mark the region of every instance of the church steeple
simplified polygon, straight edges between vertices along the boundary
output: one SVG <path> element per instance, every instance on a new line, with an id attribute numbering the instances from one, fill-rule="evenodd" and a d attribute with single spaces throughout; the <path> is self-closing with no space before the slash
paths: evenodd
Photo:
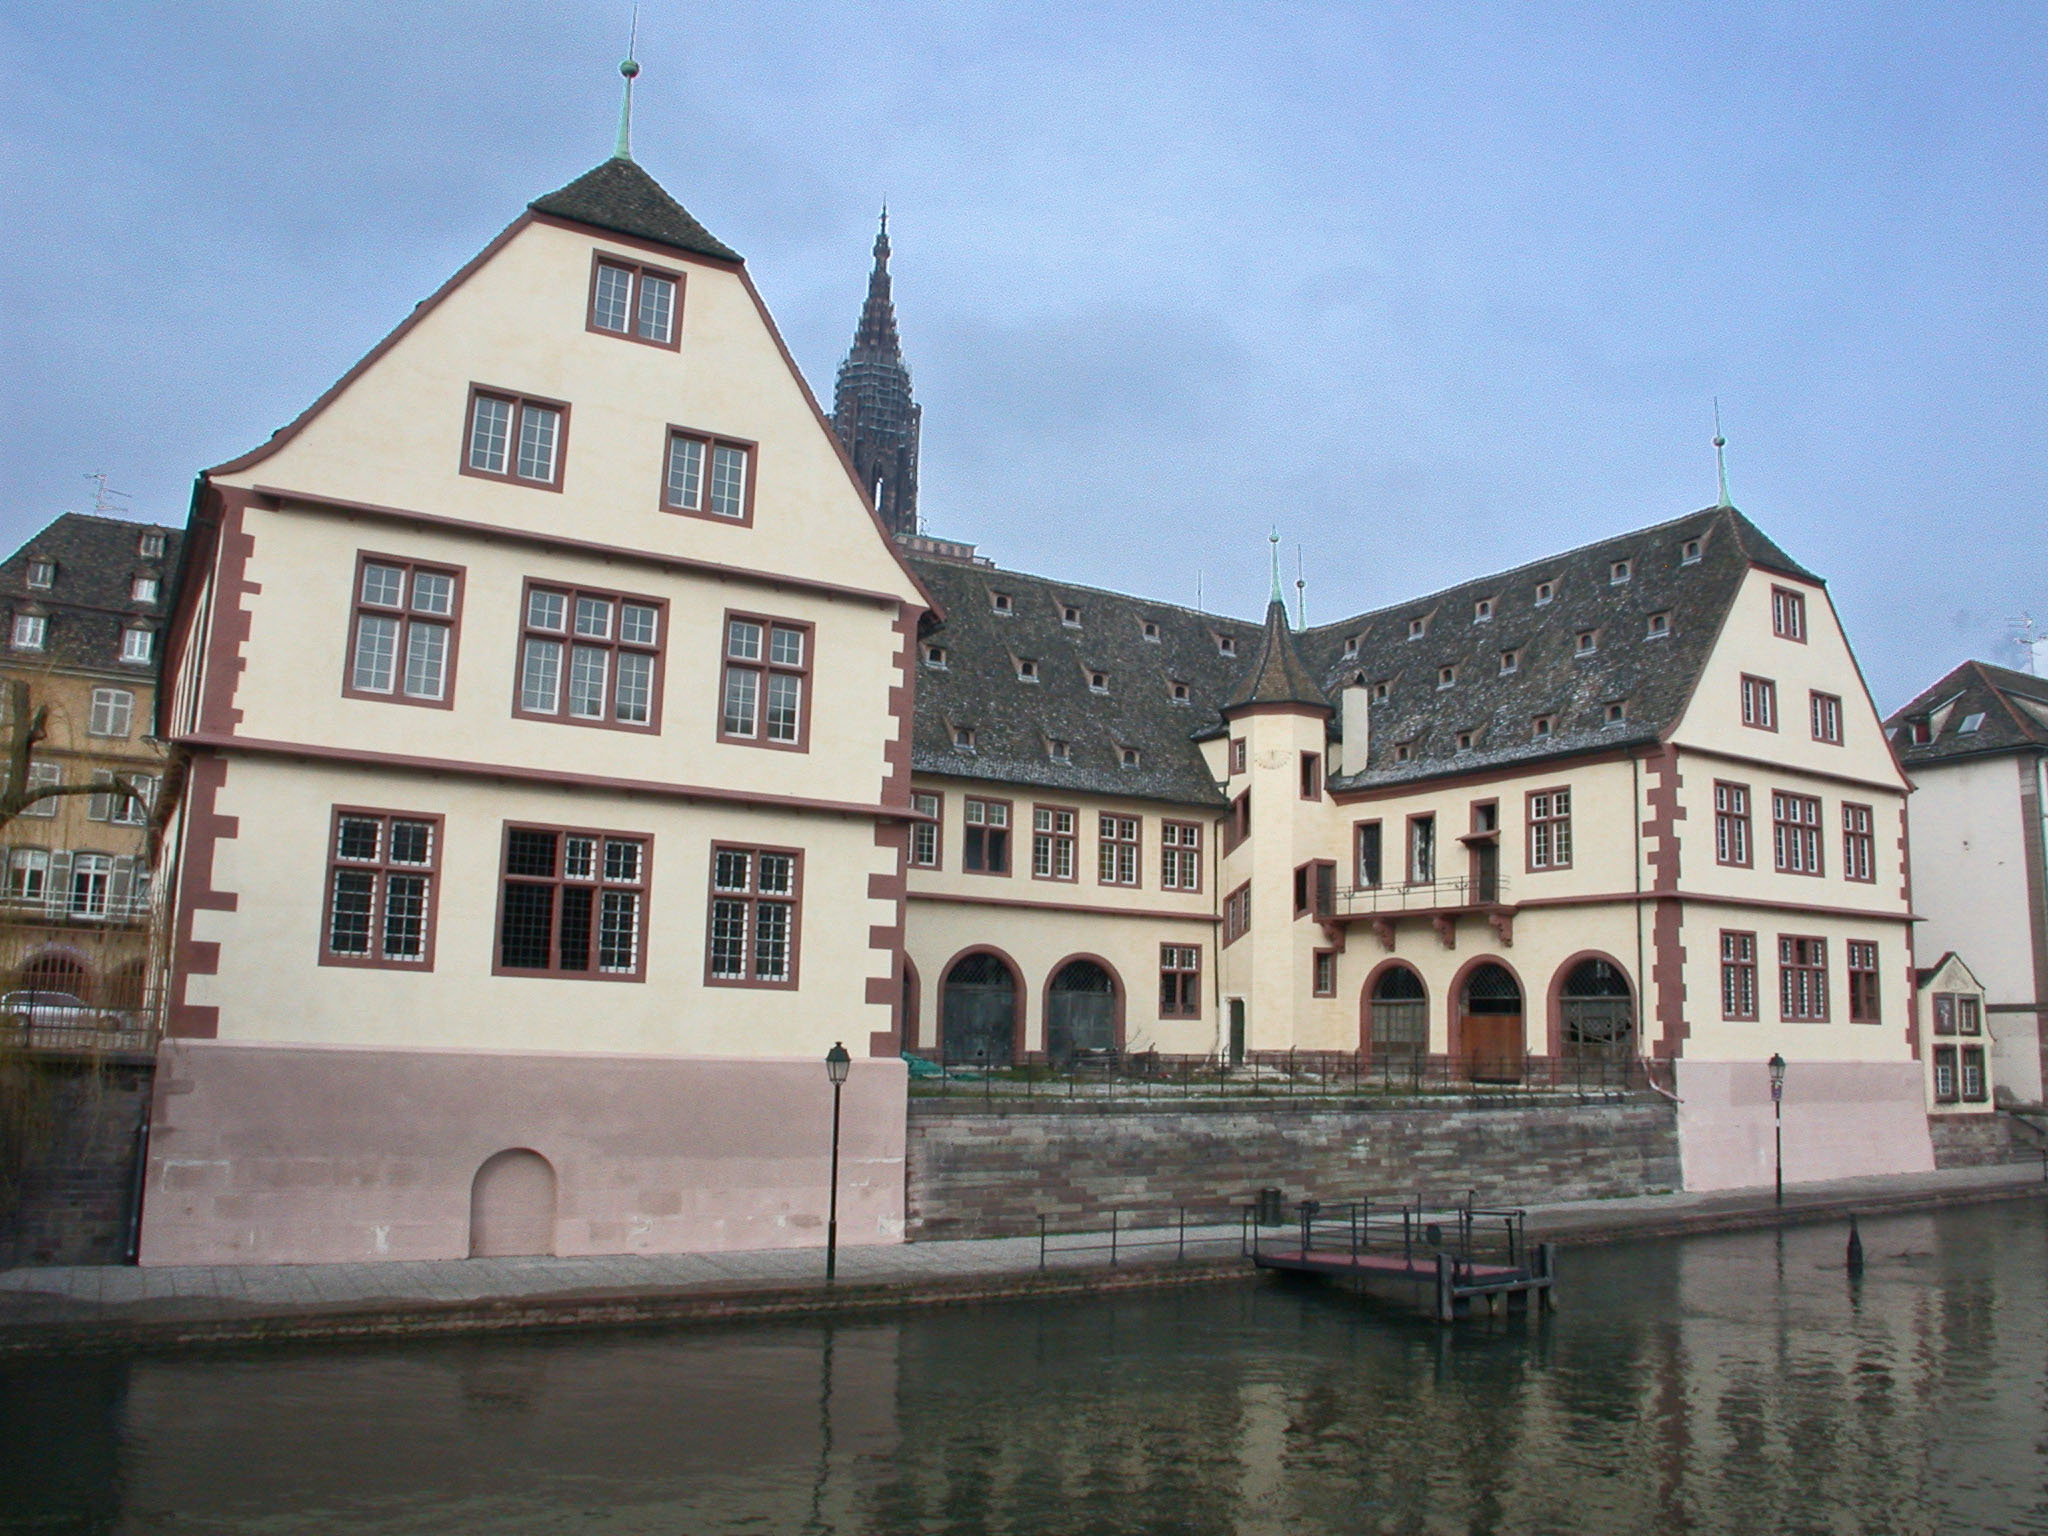
<path id="1" fill-rule="evenodd" d="M 873 248 L 874 264 L 852 346 L 838 371 L 832 423 L 890 533 L 902 535 L 917 532 L 917 464 L 921 410 L 913 400 L 910 374 L 902 356 L 892 299 L 886 206 Z"/>

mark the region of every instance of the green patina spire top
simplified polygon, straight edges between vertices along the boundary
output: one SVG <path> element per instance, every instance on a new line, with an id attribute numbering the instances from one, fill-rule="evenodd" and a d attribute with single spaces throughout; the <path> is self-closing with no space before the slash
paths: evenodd
<path id="1" fill-rule="evenodd" d="M 627 58 L 620 63 L 619 70 L 625 81 L 618 129 L 613 158 L 631 161 L 631 123 L 633 82 L 641 68 L 633 56 L 637 43 L 637 5 L 633 13 Z"/>
<path id="2" fill-rule="evenodd" d="M 1269 535 L 1271 575 L 1270 603 L 1280 603 L 1284 606 L 1278 560 L 1280 537 L 1276 526 Z"/>
<path id="3" fill-rule="evenodd" d="M 1713 441 L 1716 452 L 1719 498 L 1716 509 L 1730 509 L 1732 505 L 1729 494 L 1725 458 L 1726 441 L 1721 428 L 1718 404 L 1718 396 L 1714 402 L 1715 431 Z"/>

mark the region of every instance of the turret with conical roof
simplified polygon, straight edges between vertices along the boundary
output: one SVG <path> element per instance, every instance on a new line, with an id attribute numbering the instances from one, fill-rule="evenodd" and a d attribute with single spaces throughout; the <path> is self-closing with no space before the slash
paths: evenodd
<path id="1" fill-rule="evenodd" d="M 852 347 L 838 372 L 832 424 L 890 533 L 901 535 L 917 533 L 917 471 L 921 410 L 913 400 L 910 373 L 904 362 L 893 307 L 889 262 L 890 248 L 885 207 L 873 250 L 874 264 Z"/>
<path id="2" fill-rule="evenodd" d="M 1269 602 L 1260 649 L 1247 673 L 1221 710 L 1227 719 L 1235 712 L 1256 705 L 1295 705 L 1329 711 L 1333 707 L 1302 658 L 1288 622 L 1284 601 L 1276 591 Z"/>

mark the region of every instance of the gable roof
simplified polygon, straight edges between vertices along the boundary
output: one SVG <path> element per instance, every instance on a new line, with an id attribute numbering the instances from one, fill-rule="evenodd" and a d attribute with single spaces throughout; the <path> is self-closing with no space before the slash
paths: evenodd
<path id="1" fill-rule="evenodd" d="M 1977 660 L 1963 662 L 1890 716 L 1885 723 L 1903 767 L 2001 752 L 2048 747 L 2048 679 Z M 1923 720 L 1936 727 L 1929 742 L 1915 744 L 1911 739 L 1910 725 Z"/>
<path id="2" fill-rule="evenodd" d="M 616 157 L 606 160 L 563 187 L 528 204 L 533 212 L 727 261 L 740 262 L 744 258 L 709 233 L 643 169 L 630 159 Z"/>
<path id="3" fill-rule="evenodd" d="M 1221 707 L 1224 716 L 1253 705 L 1276 704 L 1306 705 L 1328 710 L 1330 702 L 1305 665 L 1286 616 L 1284 603 L 1277 597 L 1270 600 L 1258 654 L 1246 676 Z"/>
<path id="4" fill-rule="evenodd" d="M 42 652 L 0 652 L 0 663 L 107 670 L 134 677 L 139 682 L 155 682 L 156 666 L 121 662 L 122 630 L 135 625 L 160 630 L 168 609 L 169 585 L 184 534 L 179 529 L 87 514 L 64 514 L 54 519 L 0 564 L 0 602 L 5 604 L 9 623 L 16 612 L 38 612 L 49 618 Z M 50 588 L 31 588 L 27 581 L 29 565 L 36 560 L 49 560 L 55 568 Z M 133 582 L 137 576 L 155 576 L 158 596 L 150 602 L 133 598 Z M 140 539 L 148 532 L 163 536 L 163 553 L 149 558 L 140 553 Z"/>

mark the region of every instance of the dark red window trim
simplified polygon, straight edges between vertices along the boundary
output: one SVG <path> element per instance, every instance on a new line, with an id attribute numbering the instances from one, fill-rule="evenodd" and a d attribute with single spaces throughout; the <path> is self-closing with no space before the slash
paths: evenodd
<path id="1" fill-rule="evenodd" d="M 1202 1018 L 1202 946 L 1188 944 L 1162 944 L 1160 952 L 1160 1003 L 1159 1014 L 1162 1019 L 1188 1020 Z M 1178 963 L 1183 955 L 1193 955 L 1192 967 Z"/>
<path id="2" fill-rule="evenodd" d="M 1759 996 L 1758 935 L 1755 931 L 1733 930 L 1720 930 L 1721 994 L 1722 1018 L 1727 1021 L 1754 1022 L 1759 1019 Z M 1732 973 L 1747 975 L 1747 1010 L 1731 1005 L 1729 981 Z M 1730 939 L 1748 940 L 1748 955 L 1731 956 L 1728 952 Z"/>
<path id="3" fill-rule="evenodd" d="M 708 878 L 704 967 L 704 985 L 717 987 L 789 991 L 799 987 L 804 869 L 803 850 L 791 847 L 745 845 L 727 841 L 713 843 Z M 781 904 L 790 907 L 787 940 L 787 976 L 779 978 L 715 975 L 712 970 L 717 906 L 720 901 L 744 904 L 746 963 L 751 973 L 757 959 L 759 908 L 764 904 Z M 760 861 L 762 855 L 785 856 L 791 860 L 790 890 L 786 893 L 758 890 Z M 720 854 L 747 854 L 750 858 L 747 891 L 721 889 L 717 883 Z"/>
<path id="4" fill-rule="evenodd" d="M 1328 998 L 1337 996 L 1336 972 L 1338 951 L 1334 948 L 1316 948 L 1312 950 L 1311 969 L 1311 996 Z M 1327 987 L 1320 983 L 1325 961 L 1328 961 L 1329 983 Z"/>
<path id="5" fill-rule="evenodd" d="M 423 561 L 359 550 L 351 590 L 351 615 L 343 664 L 342 691 L 343 697 L 429 708 L 450 709 L 454 703 L 466 568 L 437 561 Z M 397 618 L 400 628 L 394 663 L 394 688 L 388 693 L 356 687 L 354 679 L 361 620 L 366 616 Z M 442 625 L 448 632 L 441 698 L 424 698 L 405 693 L 404 682 L 411 627 L 416 622 Z M 362 581 L 369 565 L 396 567 L 404 571 L 404 601 L 395 608 L 365 602 Z M 418 613 L 411 607 L 415 580 L 419 573 L 449 576 L 452 581 L 451 607 L 447 614 Z"/>
<path id="6" fill-rule="evenodd" d="M 941 792 L 918 790 L 912 792 L 912 805 L 915 810 L 920 799 L 928 799 L 935 804 L 930 820 L 913 823 L 906 852 L 908 867 L 916 869 L 943 869 L 943 840 L 945 797 Z M 932 859 L 921 863 L 916 857 L 918 831 L 923 825 L 930 828 Z"/>
<path id="7" fill-rule="evenodd" d="M 754 612 L 727 609 L 720 626 L 721 664 L 717 708 L 717 739 L 723 743 L 781 751 L 808 752 L 812 700 L 814 691 L 815 626 L 808 622 Z M 770 740 L 766 734 L 767 688 L 774 677 L 795 677 L 799 688 L 797 735 L 794 741 Z M 751 672 L 756 678 L 753 717 L 756 730 L 750 735 L 730 732 L 727 727 L 727 695 L 734 672 Z M 736 621 L 760 626 L 762 653 L 758 658 L 735 658 L 732 654 L 732 627 Z M 776 630 L 801 633 L 802 641 L 801 663 L 776 662 L 772 658 Z"/>
<path id="8" fill-rule="evenodd" d="M 644 832 L 557 825 L 523 821 L 506 821 L 503 828 L 492 943 L 492 975 L 611 982 L 644 982 L 647 970 L 648 911 L 651 898 L 654 835 Z M 512 884 L 550 886 L 556 894 L 550 902 L 548 948 L 551 963 L 545 967 L 506 966 L 503 960 L 507 893 Z M 637 894 L 633 970 L 599 970 L 597 952 L 602 895 L 606 889 Z M 591 890 L 590 968 L 576 971 L 558 966 L 563 906 L 559 893 L 568 888 Z M 512 838 L 517 831 L 553 834 L 557 838 L 551 876 L 512 874 L 509 867 Z M 604 879 L 607 841 L 632 842 L 640 847 L 637 881 L 628 882 Z M 570 838 L 593 839 L 593 874 L 587 878 L 563 874 Z"/>
<path id="9" fill-rule="evenodd" d="M 1016 861 L 1015 846 L 1017 829 L 1014 801 L 1007 799 L 976 795 L 964 797 L 962 818 L 963 838 L 962 869 L 963 873 L 1002 878 L 1011 878 Z M 1004 808 L 1005 818 L 1002 828 L 990 829 L 985 823 L 973 823 L 968 818 L 965 808 L 977 804 L 985 806 L 999 805 Z M 1000 868 L 989 866 L 987 833 L 992 830 L 1001 832 L 1002 863 Z M 980 866 L 971 863 L 969 853 L 976 832 L 982 833 L 982 852 Z"/>
<path id="10" fill-rule="evenodd" d="M 659 734 L 662 721 L 666 651 L 669 640 L 669 611 L 666 599 L 527 577 L 520 592 L 519 639 L 513 666 L 511 711 L 514 718 L 644 734 Z M 573 715 L 568 710 L 569 676 L 573 649 L 579 645 L 605 649 L 608 654 L 604 712 L 600 719 Z M 557 681 L 557 708 L 550 712 L 526 708 L 524 697 L 526 653 L 528 640 L 558 641 L 563 647 Z M 617 658 L 620 651 L 652 656 L 647 722 L 617 720 Z M 608 601 L 614 605 L 609 637 L 578 636 L 575 632 L 575 607 L 578 598 Z M 656 609 L 657 639 L 652 646 L 622 640 L 619 633 L 626 603 Z M 531 624 L 532 596 L 539 591 L 565 598 L 565 628 L 554 631 Z"/>
<path id="11" fill-rule="evenodd" d="M 1744 727 L 1774 732 L 1778 731 L 1778 704 L 1774 680 L 1743 673 L 1740 680 L 1740 694 L 1739 705 Z M 1749 706 L 1752 693 L 1761 703 L 1763 708 L 1753 709 Z M 1752 717 L 1768 713 L 1769 718 L 1765 720 Z"/>
<path id="12" fill-rule="evenodd" d="M 440 891 L 444 819 L 443 815 L 349 805 L 335 805 L 330 820 L 330 835 L 321 908 L 320 965 L 430 973 L 434 968 L 438 899 Z M 392 875 L 423 877 L 427 883 L 422 915 L 422 951 L 419 959 L 388 958 L 383 952 L 389 880 Z M 337 874 L 347 871 L 369 874 L 373 880 L 373 897 L 369 916 L 371 953 L 337 953 L 332 947 L 333 906 Z M 425 864 L 395 863 L 390 859 L 390 830 L 393 821 L 425 824 L 429 829 L 429 858 Z M 345 817 L 379 822 L 378 857 L 374 860 L 343 859 L 340 854 L 340 828 Z"/>
<path id="13" fill-rule="evenodd" d="M 729 527 L 752 527 L 754 520 L 758 442 L 673 424 L 667 427 L 661 458 L 658 504 L 660 510 L 673 515 L 691 517 Z M 745 464 L 741 512 L 735 516 L 714 511 L 711 506 L 711 480 L 716 453 L 719 448 L 739 449 Z M 680 440 L 696 442 L 703 448 L 699 467 L 698 504 L 695 508 L 671 499 L 670 476 L 675 444 Z"/>
<path id="14" fill-rule="evenodd" d="M 679 271 L 652 265 L 634 258 L 599 249 L 593 251 L 586 309 L 586 330 L 595 335 L 627 341 L 661 350 L 679 351 L 682 328 L 685 276 Z M 621 331 L 599 325 L 595 316 L 599 272 L 603 265 L 630 271 L 633 275 L 628 306 L 628 327 Z M 642 279 L 648 275 L 666 280 L 674 285 L 668 341 L 639 336 L 637 322 Z"/>
<path id="15" fill-rule="evenodd" d="M 1202 824 L 1198 822 L 1164 819 L 1161 824 L 1161 890 L 1184 894 L 1199 894 L 1206 886 L 1204 836 Z M 1168 884 L 1166 877 L 1169 861 L 1184 870 L 1190 858 L 1193 862 L 1195 881 L 1191 884 L 1180 883 Z"/>
<path id="16" fill-rule="evenodd" d="M 1078 883 L 1080 810 L 1072 805 L 1045 803 L 1034 803 L 1032 807 L 1032 877 L 1037 880 L 1073 884 Z M 1041 836 L 1054 845 L 1065 843 L 1068 856 L 1068 871 L 1064 875 L 1051 872 L 1041 874 L 1038 869 L 1038 844 Z M 1041 830 L 1037 824 L 1038 816 L 1042 811 L 1056 817 L 1062 813 L 1070 817 L 1069 830 L 1063 833 L 1056 830 Z"/>
<path id="17" fill-rule="evenodd" d="M 501 483 L 558 492 L 562 491 L 571 421 L 571 407 L 569 402 L 471 382 L 464 414 L 458 466 L 461 474 Z M 554 410 L 560 414 L 554 449 L 551 480 L 541 480 L 520 476 L 516 472 L 519 439 L 524 409 L 530 406 Z M 500 472 L 472 466 L 471 457 L 476 405 L 479 398 L 490 398 L 513 405 L 511 429 L 507 446 L 506 471 Z"/>

